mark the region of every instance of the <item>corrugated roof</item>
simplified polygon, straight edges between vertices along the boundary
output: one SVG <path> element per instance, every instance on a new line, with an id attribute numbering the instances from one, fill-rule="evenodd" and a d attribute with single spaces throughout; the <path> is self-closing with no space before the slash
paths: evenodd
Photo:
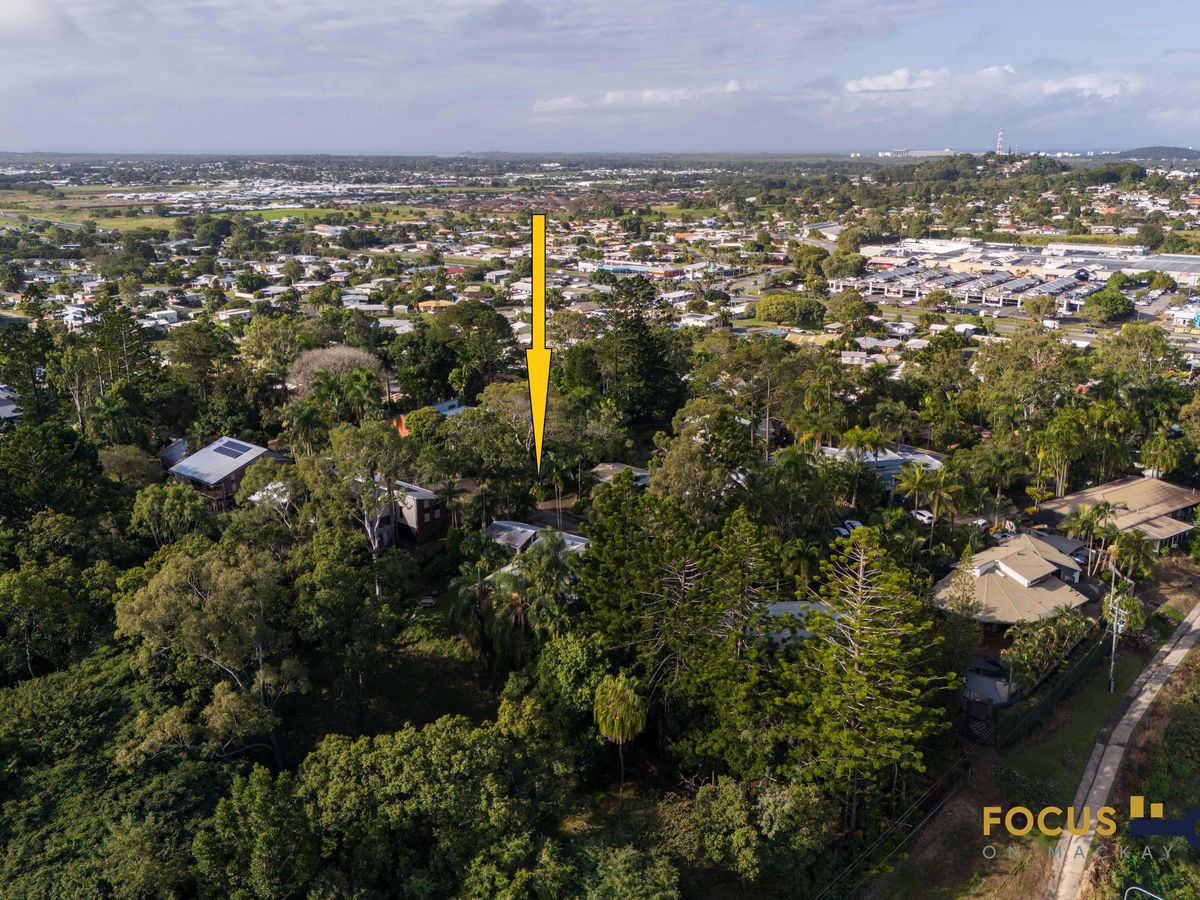
<path id="1" fill-rule="evenodd" d="M 184 459 L 169 469 L 171 474 L 188 478 L 210 486 L 214 486 L 233 473 L 269 452 L 267 448 L 237 440 L 223 435 L 211 444 Z"/>

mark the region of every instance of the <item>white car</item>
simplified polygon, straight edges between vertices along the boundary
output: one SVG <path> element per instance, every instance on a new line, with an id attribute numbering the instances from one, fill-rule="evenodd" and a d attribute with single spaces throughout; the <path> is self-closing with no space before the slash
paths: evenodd
<path id="1" fill-rule="evenodd" d="M 934 522 L 934 515 L 928 510 L 922 509 L 919 509 L 911 511 L 911 515 L 923 524 L 928 525 L 932 525 Z"/>
<path id="2" fill-rule="evenodd" d="M 431 596 L 423 596 L 417 602 L 419 607 L 424 608 L 433 608 L 436 604 L 436 599 Z"/>

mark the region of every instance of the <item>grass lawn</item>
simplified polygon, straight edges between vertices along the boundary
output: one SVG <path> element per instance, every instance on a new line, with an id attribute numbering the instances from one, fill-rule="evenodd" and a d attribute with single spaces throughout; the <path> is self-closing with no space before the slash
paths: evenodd
<path id="1" fill-rule="evenodd" d="M 1099 734 L 1109 716 L 1145 666 L 1148 658 L 1126 648 L 1120 648 L 1116 666 L 1116 692 L 1109 694 L 1107 660 L 1092 670 L 1049 720 L 1032 735 L 1009 750 L 999 753 L 1006 767 L 1027 782 L 1037 786 L 1037 803 L 1071 804 Z M 1035 798 L 1013 796 L 1011 802 L 1027 804 Z"/>

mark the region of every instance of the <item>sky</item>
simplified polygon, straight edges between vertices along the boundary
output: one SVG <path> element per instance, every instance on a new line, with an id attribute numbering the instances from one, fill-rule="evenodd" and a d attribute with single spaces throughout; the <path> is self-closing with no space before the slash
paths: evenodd
<path id="1" fill-rule="evenodd" d="M 1194 29 L 1194 0 L 1160 0 L 1138 5 L 1112 0 L 794 0 L 341 0 L 1 0 L 0 151 L 446 153 L 495 150 L 537 152 L 870 152 L 892 148 L 983 150 L 994 146 L 998 127 L 1017 149 L 1124 149 L 1152 144 L 1200 145 L 1200 30 Z"/>

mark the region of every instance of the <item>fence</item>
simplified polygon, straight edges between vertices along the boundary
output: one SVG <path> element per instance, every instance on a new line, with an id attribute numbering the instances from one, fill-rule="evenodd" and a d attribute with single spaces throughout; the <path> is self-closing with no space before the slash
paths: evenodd
<path id="1" fill-rule="evenodd" d="M 1045 717 L 1051 713 L 1064 696 L 1104 658 L 1109 642 L 1103 633 L 1099 640 L 1084 652 L 1071 668 L 1056 675 L 1042 684 L 1038 692 L 1010 709 L 995 722 L 995 742 L 1000 747 L 1010 746 L 1029 734 Z"/>
<path id="2" fill-rule="evenodd" d="M 948 768 L 915 800 L 867 847 L 828 884 L 817 897 L 817 900 L 842 900 L 853 896 L 863 885 L 883 871 L 886 864 L 937 812 L 949 800 L 968 783 L 970 770 L 969 761 L 965 754 Z"/>

